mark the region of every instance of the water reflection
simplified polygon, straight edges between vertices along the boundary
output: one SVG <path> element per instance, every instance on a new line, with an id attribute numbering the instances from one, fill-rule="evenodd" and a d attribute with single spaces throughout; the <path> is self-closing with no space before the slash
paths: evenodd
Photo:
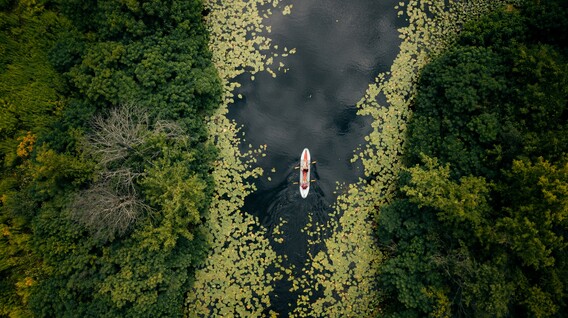
<path id="1" fill-rule="evenodd" d="M 245 211 L 257 215 L 270 232 L 284 221 L 281 226 L 283 243 L 273 242 L 274 249 L 299 270 L 308 260 L 307 250 L 326 248 L 322 245 L 309 246 L 307 234 L 302 231 L 310 221 L 310 217 L 321 224 L 327 223 L 335 197 L 336 183 L 353 183 L 363 176 L 362 167 L 350 163 L 354 150 L 364 143 L 364 138 L 370 131 L 370 119 L 356 115 L 356 105 L 378 73 L 387 71 L 398 52 L 399 39 L 397 29 L 403 23 L 397 19 L 394 7 L 399 1 L 355 0 L 306 0 L 294 1 L 291 15 L 274 14 L 266 23 L 272 27 L 271 38 L 279 48 L 296 48 L 297 53 L 282 60 L 290 70 L 274 78 L 266 73 L 257 74 L 254 82 L 248 75 L 238 79 L 242 86 L 236 91 L 244 97 L 230 107 L 229 116 L 242 125 L 246 140 L 244 147 L 267 144 L 266 158 L 259 162 L 266 172 L 265 176 L 256 182 L 258 190 L 245 201 Z M 312 159 L 318 162 L 312 171 L 312 178 L 316 179 L 306 200 L 300 197 L 297 181 L 299 171 L 294 169 L 302 151 L 306 147 L 310 149 Z M 273 297 L 274 310 L 286 316 L 288 302 L 295 303 L 294 295 L 290 294 L 284 282 L 279 284 Z M 316 232 L 325 237 L 326 233 Z"/>

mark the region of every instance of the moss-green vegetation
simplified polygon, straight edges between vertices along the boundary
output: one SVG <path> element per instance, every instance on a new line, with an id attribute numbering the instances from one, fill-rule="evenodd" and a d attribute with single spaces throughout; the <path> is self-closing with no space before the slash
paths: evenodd
<path id="1" fill-rule="evenodd" d="M 378 214 L 377 208 L 391 201 L 396 187 L 396 180 L 402 164 L 407 123 L 416 96 L 419 73 L 432 59 L 454 42 L 462 24 L 501 6 L 504 2 L 491 1 L 453 2 L 446 4 L 440 1 L 412 1 L 400 3 L 400 16 L 408 19 L 409 25 L 399 30 L 402 41 L 399 54 L 394 62 L 390 72 L 378 76 L 375 83 L 370 85 L 364 97 L 359 103 L 360 115 L 373 116 L 372 133 L 366 137 L 367 143 L 362 151 L 356 154 L 354 160 L 362 160 L 367 178 L 354 185 L 350 185 L 345 193 L 339 197 L 336 206 L 336 218 L 328 224 L 319 225 L 331 230 L 332 236 L 324 241 L 326 249 L 313 256 L 313 260 L 304 270 L 305 275 L 299 279 L 296 289 L 303 292 L 298 301 L 294 316 L 351 317 L 371 316 L 380 314 L 384 305 L 379 303 L 379 289 L 376 278 L 382 265 L 384 251 L 379 251 L 374 231 Z M 388 105 L 379 105 L 379 97 L 384 97 Z"/>
<path id="2" fill-rule="evenodd" d="M 174 317 L 183 315 L 185 298 L 196 265 L 204 260 L 206 248 L 205 229 L 202 224 L 211 201 L 213 185 L 210 169 L 217 152 L 209 142 L 205 119 L 213 113 L 221 98 L 221 86 L 208 49 L 208 36 L 202 20 L 203 7 L 200 1 L 13 1 L 0 1 L 0 157 L 2 161 L 0 189 L 1 252 L 0 316 L 99 317 Z"/>
<path id="3" fill-rule="evenodd" d="M 65 21 L 52 12 L 43 10 L 41 5 L 18 3 L 7 1 L 0 4 L 0 99 L 0 159 L 2 163 L 0 170 L 0 218 L 2 230 L 0 240 L 0 271 L 2 279 L 0 285 L 0 315 L 31 316 L 28 306 L 31 290 L 47 269 L 41 258 L 32 246 L 33 234 L 30 223 L 41 199 L 49 189 L 50 179 L 70 175 L 80 176 L 86 173 L 77 173 L 81 164 L 69 157 L 57 156 L 39 145 L 38 139 L 45 135 L 50 123 L 61 117 L 62 106 L 65 104 L 63 79 L 49 63 L 47 53 Z M 51 159 L 65 165 L 54 174 L 41 169 L 41 161 Z M 89 167 L 83 166 L 88 175 Z M 41 158 L 32 162 L 31 158 Z"/>
<path id="4" fill-rule="evenodd" d="M 263 1 L 208 1 L 207 6 L 210 11 L 207 17 L 207 24 L 211 37 L 210 45 L 214 62 L 220 74 L 223 85 L 224 99 L 219 109 L 210 119 L 208 125 L 210 134 L 215 137 L 213 143 L 220 153 L 212 173 L 216 186 L 212 202 L 207 216 L 206 227 L 210 234 L 208 239 L 211 249 L 203 265 L 198 269 L 194 286 L 189 293 L 187 300 L 187 317 L 262 317 L 268 315 L 267 310 L 270 306 L 269 294 L 272 290 L 274 281 L 281 278 L 281 274 L 270 274 L 269 269 L 274 269 L 281 261 L 271 247 L 267 235 L 267 230 L 260 225 L 258 220 L 242 210 L 244 199 L 255 188 L 250 179 L 262 175 L 262 169 L 253 167 L 256 158 L 265 147 L 242 154 L 237 147 L 241 141 L 238 137 L 238 127 L 226 117 L 228 107 L 234 100 L 234 90 L 239 84 L 234 80 L 237 76 L 247 72 L 254 80 L 254 74 L 263 70 L 275 75 L 270 68 L 273 62 L 275 53 L 267 53 L 272 46 L 271 41 L 267 36 L 269 29 L 262 24 L 262 16 L 271 14 L 270 9 L 261 9 L 269 2 Z M 278 7 L 278 1 L 270 1 L 271 6 Z"/>
<path id="5" fill-rule="evenodd" d="M 500 7 L 493 12 L 465 25 L 458 38 L 422 70 L 412 104 L 413 115 L 408 124 L 408 136 L 405 148 L 404 167 L 398 177 L 397 193 L 393 201 L 382 208 L 378 221 L 378 236 L 387 256 L 378 274 L 383 314 L 390 317 L 509 316 L 560 317 L 565 314 L 568 270 L 567 240 L 568 182 L 568 123 L 568 59 L 566 37 L 568 6 L 562 1 L 533 2 L 525 1 L 514 6 Z"/>

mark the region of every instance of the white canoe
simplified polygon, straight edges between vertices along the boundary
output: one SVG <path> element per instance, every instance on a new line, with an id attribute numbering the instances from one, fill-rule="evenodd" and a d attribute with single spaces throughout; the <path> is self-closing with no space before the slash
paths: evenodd
<path id="1" fill-rule="evenodd" d="M 299 183 L 300 193 L 302 198 L 306 198 L 309 192 L 310 186 L 310 177 L 311 165 L 310 167 L 311 158 L 309 150 L 305 148 L 302 153 L 300 159 L 300 178 Z"/>

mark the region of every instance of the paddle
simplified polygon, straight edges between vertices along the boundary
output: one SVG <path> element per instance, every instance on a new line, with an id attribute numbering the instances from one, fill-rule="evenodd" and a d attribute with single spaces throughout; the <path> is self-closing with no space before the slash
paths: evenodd
<path id="1" fill-rule="evenodd" d="M 299 166 L 295 166 L 294 169 L 298 169 L 301 167 Z M 312 162 L 310 163 L 313 164 L 314 164 L 318 161 L 314 161 Z"/>
<path id="2" fill-rule="evenodd" d="M 310 182 L 315 182 L 318 180 L 312 179 L 311 178 Z M 300 183 L 298 182 L 293 182 L 293 185 L 297 185 Z"/>

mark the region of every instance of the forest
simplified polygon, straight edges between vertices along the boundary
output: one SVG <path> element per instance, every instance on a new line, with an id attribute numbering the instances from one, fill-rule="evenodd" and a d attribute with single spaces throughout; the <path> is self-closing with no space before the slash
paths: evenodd
<path id="1" fill-rule="evenodd" d="M 387 317 L 561 317 L 567 312 L 568 272 L 567 234 L 568 230 L 568 43 L 566 36 L 568 9 L 567 1 L 528 1 L 520 7 L 508 6 L 465 25 L 453 45 L 431 61 L 421 72 L 405 143 L 404 166 L 399 175 L 395 199 L 379 212 L 377 235 L 387 259 L 380 267 L 378 276 L 381 307 Z"/>
<path id="2" fill-rule="evenodd" d="M 208 51 L 208 36 L 202 21 L 202 1 L 163 1 L 2 0 L 0 4 L 0 181 L 2 235 L 0 239 L 0 317 L 178 317 L 183 315 L 183 306 L 194 268 L 203 258 L 207 248 L 201 224 L 209 203 L 213 184 L 209 171 L 217 150 L 208 144 L 204 120 L 219 104 L 221 91 L 220 82 Z"/>
<path id="3" fill-rule="evenodd" d="M 377 192 L 353 185 L 337 206 L 346 211 L 331 228 L 337 231 L 324 250 L 313 258 L 306 277 L 285 277 L 290 268 L 279 268 L 282 256 L 272 251 L 267 236 L 250 215 L 240 214 L 239 205 L 254 188 L 247 180 L 262 174 L 250 158 L 234 149 L 240 141 L 226 117 L 212 115 L 233 100 L 234 78 L 248 70 L 263 71 L 271 57 L 260 50 L 269 47 L 270 38 L 251 37 L 245 31 L 264 33 L 259 12 L 251 12 L 266 1 L 228 1 L 232 13 L 217 12 L 243 43 L 229 43 L 220 25 L 210 33 L 204 20 L 215 15 L 202 0 L 0 0 L 0 317 L 170 317 L 223 315 L 277 316 L 270 308 L 272 281 L 289 278 L 300 293 L 295 314 L 299 317 L 377 316 L 384 317 L 562 317 L 568 310 L 568 38 L 568 3 L 563 0 L 521 0 L 461 25 L 457 37 L 439 52 L 432 48 L 425 67 L 410 75 L 422 57 L 414 45 L 402 49 L 403 86 L 418 75 L 417 92 L 400 91 L 411 100 L 408 118 L 377 106 L 378 88 L 364 97 L 381 116 L 400 116 L 373 127 L 383 135 L 368 137 L 369 144 L 392 147 L 381 158 L 368 151 L 364 164 Z M 433 9 L 444 6 L 424 0 L 406 2 L 406 15 L 416 14 L 410 23 L 424 24 L 422 31 L 405 29 L 404 39 L 412 41 L 432 25 L 420 21 L 444 14 Z M 377 77 L 377 86 L 397 74 L 395 67 L 390 75 Z M 372 221 L 362 212 L 370 204 Z M 397 185 L 386 184 L 393 173 Z M 394 188 L 393 197 L 381 194 Z"/>

